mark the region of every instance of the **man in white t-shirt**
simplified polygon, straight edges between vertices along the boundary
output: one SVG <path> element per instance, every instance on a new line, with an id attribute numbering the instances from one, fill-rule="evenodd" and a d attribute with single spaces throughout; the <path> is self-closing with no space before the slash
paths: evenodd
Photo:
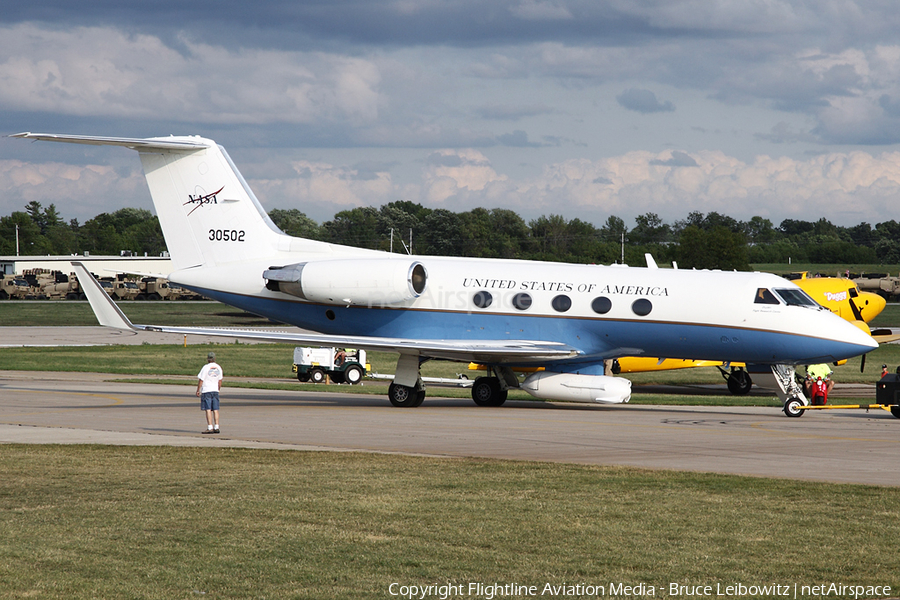
<path id="1" fill-rule="evenodd" d="M 209 351 L 206 363 L 198 375 L 198 382 L 196 394 L 201 400 L 201 410 L 206 411 L 207 429 L 201 433 L 206 434 L 220 434 L 219 423 L 219 392 L 223 378 L 222 368 L 215 361 L 215 353 Z"/>

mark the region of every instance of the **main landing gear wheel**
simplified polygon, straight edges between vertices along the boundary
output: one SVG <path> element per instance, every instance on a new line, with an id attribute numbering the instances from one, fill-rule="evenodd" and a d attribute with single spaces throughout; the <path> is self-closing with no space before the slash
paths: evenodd
<path id="1" fill-rule="evenodd" d="M 417 407 L 421 405 L 425 398 L 426 393 L 424 389 L 418 391 L 414 388 L 393 383 L 391 383 L 388 392 L 388 398 L 392 405 L 396 407 Z"/>
<path id="2" fill-rule="evenodd" d="M 472 397 L 477 406 L 500 406 L 505 403 L 508 395 L 508 390 L 501 389 L 499 379 L 495 377 L 478 377 L 475 381 L 472 387 Z"/>
<path id="3" fill-rule="evenodd" d="M 737 369 L 732 371 L 727 379 L 727 386 L 730 393 L 736 396 L 742 396 L 748 394 L 752 386 L 752 381 L 750 375 L 742 369 Z"/>
<path id="4" fill-rule="evenodd" d="M 799 417 L 803 415 L 805 411 L 803 407 L 803 403 L 799 400 L 795 398 L 793 398 L 786 401 L 783 410 L 787 417 Z"/>
<path id="5" fill-rule="evenodd" d="M 363 372 L 362 368 L 356 365 L 352 365 L 344 371 L 344 379 L 347 383 L 352 385 L 357 384 L 362 380 L 363 376 Z"/>

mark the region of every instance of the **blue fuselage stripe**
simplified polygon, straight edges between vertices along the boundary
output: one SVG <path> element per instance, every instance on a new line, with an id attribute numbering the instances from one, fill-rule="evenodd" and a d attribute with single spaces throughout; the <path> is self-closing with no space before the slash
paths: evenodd
<path id="1" fill-rule="evenodd" d="M 506 340 L 557 341 L 582 350 L 585 355 L 574 362 L 594 361 L 622 355 L 621 348 L 633 348 L 635 338 L 642 342 L 626 354 L 669 358 L 704 359 L 714 355 L 722 360 L 761 363 L 796 362 L 797 357 L 804 357 L 803 364 L 834 361 L 835 357 L 859 353 L 856 345 L 770 331 L 691 324 L 593 318 L 565 318 L 543 315 L 526 315 L 334 306 L 248 296 L 203 289 L 196 290 L 211 298 L 272 320 L 327 334 L 367 337 L 371 336 L 443 340 Z M 823 344 L 828 345 L 823 355 Z"/>

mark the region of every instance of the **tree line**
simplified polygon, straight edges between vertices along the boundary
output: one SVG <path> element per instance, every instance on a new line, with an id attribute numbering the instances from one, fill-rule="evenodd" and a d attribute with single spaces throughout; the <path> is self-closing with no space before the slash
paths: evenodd
<path id="1" fill-rule="evenodd" d="M 601 226 L 557 215 L 543 216 L 527 222 L 512 210 L 479 208 L 459 213 L 444 209 L 432 209 L 407 201 L 394 201 L 379 208 L 361 207 L 336 213 L 332 220 L 319 224 L 297 209 L 273 209 L 268 215 L 281 230 L 290 235 L 364 248 L 433 255 L 528 259 L 580 263 L 643 265 L 647 251 L 661 264 L 676 261 L 683 268 L 749 269 L 751 263 L 900 264 L 900 223 L 892 219 L 873 226 L 865 222 L 852 227 L 836 226 L 823 217 L 815 222 L 787 219 L 776 225 L 758 215 L 745 222 L 717 213 L 690 212 L 684 219 L 667 224 L 655 212 L 639 215 L 630 229 L 620 217 L 610 215 Z M 0 218 L 0 255 L 16 255 L 16 227 L 21 255 L 118 254 L 123 250 L 139 255 L 157 256 L 167 250 L 157 217 L 145 209 L 125 208 L 95 216 L 81 225 L 76 218 L 66 222 L 52 203 L 47 208 L 33 200 L 22 210 Z"/>

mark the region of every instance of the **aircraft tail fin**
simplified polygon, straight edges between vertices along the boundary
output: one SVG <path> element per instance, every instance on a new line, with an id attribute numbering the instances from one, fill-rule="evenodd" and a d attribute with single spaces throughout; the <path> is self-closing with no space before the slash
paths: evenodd
<path id="1" fill-rule="evenodd" d="M 198 137 L 173 137 L 138 139 L 50 134 L 20 133 L 9 137 L 84 144 L 122 146 L 139 152 L 144 172 L 175 270 L 199 266 L 213 266 L 271 256 L 285 237 L 267 216 L 258 200 L 224 149 L 211 140 Z"/>

